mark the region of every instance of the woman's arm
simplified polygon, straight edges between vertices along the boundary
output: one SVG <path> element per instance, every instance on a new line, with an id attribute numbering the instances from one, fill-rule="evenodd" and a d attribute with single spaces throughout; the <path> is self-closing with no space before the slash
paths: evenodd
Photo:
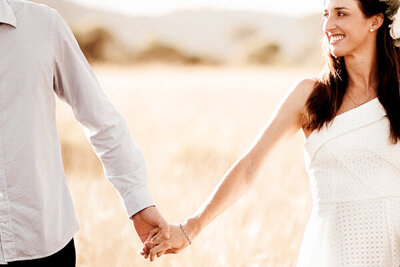
<path id="1" fill-rule="evenodd" d="M 298 132 L 302 125 L 301 117 L 305 110 L 305 104 L 314 86 L 314 80 L 307 79 L 302 81 L 285 95 L 262 131 L 248 151 L 228 170 L 221 181 L 210 196 L 198 210 L 189 218 L 183 226 L 190 240 L 193 240 L 201 231 L 206 226 L 217 216 L 235 203 L 249 188 L 258 176 L 262 165 L 272 148 L 282 139 L 292 136 Z M 167 250 L 167 253 L 175 253 L 174 248 L 179 250 L 188 245 L 187 239 L 183 232 L 175 231 L 175 239 L 171 234 L 171 240 L 162 242 L 161 238 L 157 238 L 150 242 L 154 245 L 160 244 L 150 250 L 150 256 L 151 260 L 158 253 Z"/>

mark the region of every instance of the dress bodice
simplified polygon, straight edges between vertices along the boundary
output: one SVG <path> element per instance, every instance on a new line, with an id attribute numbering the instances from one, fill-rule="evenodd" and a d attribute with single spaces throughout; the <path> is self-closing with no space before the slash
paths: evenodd
<path id="1" fill-rule="evenodd" d="M 304 143 L 304 152 L 306 168 L 309 176 L 313 200 L 313 208 L 305 230 L 297 265 L 299 267 L 335 267 L 339 266 L 364 267 L 375 267 L 379 266 L 396 267 L 400 266 L 400 143 L 392 144 L 389 138 L 390 123 L 386 116 L 386 111 L 377 98 L 351 110 L 336 116 L 330 124 L 326 125 L 319 131 L 313 131 Z"/>
<path id="2" fill-rule="evenodd" d="M 324 203 L 345 201 L 395 195 L 400 197 L 400 143 L 396 145 L 392 144 L 389 139 L 389 121 L 386 117 L 386 111 L 377 98 L 374 99 L 358 107 L 336 116 L 329 126 L 325 125 L 320 131 L 313 131 L 304 143 L 304 152 L 306 167 L 310 180 L 314 203 Z"/>

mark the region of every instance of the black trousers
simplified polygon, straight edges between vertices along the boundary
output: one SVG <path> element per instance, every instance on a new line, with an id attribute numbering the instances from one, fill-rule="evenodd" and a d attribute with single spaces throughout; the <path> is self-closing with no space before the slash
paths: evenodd
<path id="1" fill-rule="evenodd" d="M 4 265 L 0 264 L 0 266 L 21 267 L 32 267 L 36 266 L 45 267 L 75 267 L 76 263 L 76 255 L 74 243 L 73 238 L 64 248 L 52 255 L 42 258 L 37 259 L 9 262 L 8 265 Z"/>

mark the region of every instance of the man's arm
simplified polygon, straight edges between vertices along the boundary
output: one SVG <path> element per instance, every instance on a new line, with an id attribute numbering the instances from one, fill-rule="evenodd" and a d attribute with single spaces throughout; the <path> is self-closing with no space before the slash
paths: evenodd
<path id="1" fill-rule="evenodd" d="M 133 142 L 125 121 L 109 101 L 101 89 L 96 77 L 80 48 L 71 30 L 64 20 L 57 11 L 53 10 L 53 23 L 51 36 L 53 37 L 53 80 L 54 90 L 58 97 L 68 103 L 72 108 L 75 118 L 84 126 L 84 130 L 96 154 L 101 160 L 105 175 L 117 190 L 123 199 L 128 216 L 134 220 L 135 227 L 140 237 L 151 229 L 156 226 L 163 227 L 166 234 L 169 228 L 162 217 L 154 206 L 155 204 L 147 185 L 147 173 L 143 155 Z"/>

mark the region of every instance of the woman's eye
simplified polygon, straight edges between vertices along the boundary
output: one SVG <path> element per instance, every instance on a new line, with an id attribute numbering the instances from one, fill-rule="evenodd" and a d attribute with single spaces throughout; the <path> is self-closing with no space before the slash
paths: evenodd
<path id="1" fill-rule="evenodd" d="M 337 14 L 338 17 L 345 16 L 346 14 L 344 12 L 338 11 Z M 329 13 L 323 13 L 323 17 L 325 18 L 329 17 Z"/>

